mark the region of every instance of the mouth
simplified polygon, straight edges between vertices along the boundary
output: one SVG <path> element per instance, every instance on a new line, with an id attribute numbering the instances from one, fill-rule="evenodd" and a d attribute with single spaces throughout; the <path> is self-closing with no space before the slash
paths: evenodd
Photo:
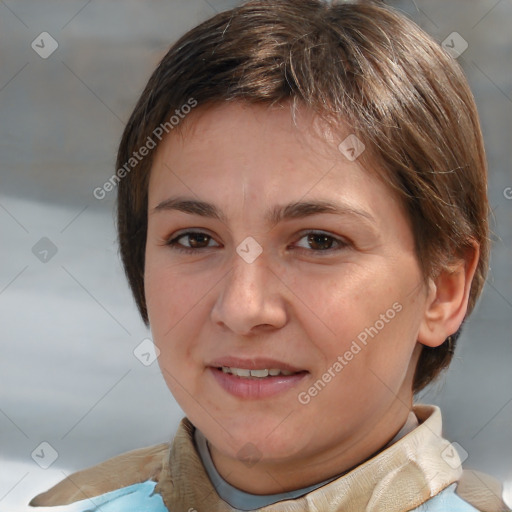
<path id="1" fill-rule="evenodd" d="M 301 372 L 294 372 L 282 369 L 275 368 L 267 369 L 266 368 L 260 369 L 250 369 L 223 366 L 219 368 L 223 373 L 231 374 L 240 377 L 248 378 L 259 379 L 270 377 L 274 377 L 282 375 L 284 376 L 288 376 L 296 374 Z"/>
<path id="2" fill-rule="evenodd" d="M 243 359 L 225 358 L 208 365 L 211 374 L 223 390 L 238 398 L 249 399 L 261 399 L 285 392 L 296 386 L 309 372 L 275 360 L 263 359 Z"/>

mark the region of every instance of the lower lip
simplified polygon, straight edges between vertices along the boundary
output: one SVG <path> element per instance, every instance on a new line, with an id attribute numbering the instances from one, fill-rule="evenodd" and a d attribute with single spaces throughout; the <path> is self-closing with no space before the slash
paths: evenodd
<path id="1" fill-rule="evenodd" d="M 292 388 L 305 378 L 308 372 L 302 372 L 288 376 L 281 375 L 262 378 L 245 378 L 226 373 L 219 369 L 210 367 L 208 369 L 223 389 L 235 397 L 247 399 L 260 399 L 270 397 L 286 391 Z"/>

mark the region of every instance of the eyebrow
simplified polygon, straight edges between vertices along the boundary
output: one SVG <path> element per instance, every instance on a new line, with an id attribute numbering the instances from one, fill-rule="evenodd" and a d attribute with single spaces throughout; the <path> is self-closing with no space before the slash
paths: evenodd
<path id="1" fill-rule="evenodd" d="M 270 209 L 265 216 L 266 223 L 273 226 L 284 220 L 304 218 L 313 215 L 327 213 L 341 215 L 350 215 L 362 217 L 375 223 L 375 219 L 369 212 L 355 208 L 351 205 L 324 200 L 315 200 L 313 201 L 294 202 L 286 205 L 277 205 Z M 222 211 L 214 205 L 210 203 L 190 198 L 182 197 L 173 197 L 160 202 L 157 206 L 153 208 L 153 213 L 164 211 L 180 211 L 186 213 L 219 220 L 224 223 L 228 224 L 228 219 Z"/>

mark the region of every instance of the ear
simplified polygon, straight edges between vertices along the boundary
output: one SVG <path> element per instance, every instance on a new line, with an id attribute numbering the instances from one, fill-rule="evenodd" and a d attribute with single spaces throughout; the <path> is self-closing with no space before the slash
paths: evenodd
<path id="1" fill-rule="evenodd" d="M 426 346 L 433 347 L 440 346 L 449 336 L 457 331 L 464 319 L 467 309 L 471 285 L 477 266 L 480 254 L 479 244 L 475 241 L 466 251 L 463 258 L 446 268 L 442 269 L 435 278 L 429 278 L 427 298 L 425 308 L 424 317 L 421 323 L 418 335 L 418 342 Z"/>

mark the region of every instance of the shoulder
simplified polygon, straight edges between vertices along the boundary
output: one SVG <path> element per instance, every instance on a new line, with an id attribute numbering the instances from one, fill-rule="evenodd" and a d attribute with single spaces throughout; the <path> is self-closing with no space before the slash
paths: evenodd
<path id="1" fill-rule="evenodd" d="M 157 482 L 167 460 L 170 447 L 168 443 L 160 444 L 130 451 L 117 456 L 89 468 L 73 473 L 47 491 L 38 495 L 31 500 L 29 506 L 42 506 L 47 507 L 65 505 L 78 501 L 98 496 L 123 488 L 150 480 Z"/>
<path id="2" fill-rule="evenodd" d="M 472 470 L 464 470 L 462 477 L 459 481 L 447 487 L 411 512 L 510 512 L 510 510 L 503 501 L 501 497 L 502 493 L 501 484 L 491 476 Z"/>
<path id="3" fill-rule="evenodd" d="M 501 483 L 493 477 L 484 473 L 474 470 L 464 470 L 462 476 L 457 484 L 456 493 L 461 499 L 470 504 L 477 510 L 484 512 L 506 512 L 511 510 L 503 500 L 503 488 Z"/>

